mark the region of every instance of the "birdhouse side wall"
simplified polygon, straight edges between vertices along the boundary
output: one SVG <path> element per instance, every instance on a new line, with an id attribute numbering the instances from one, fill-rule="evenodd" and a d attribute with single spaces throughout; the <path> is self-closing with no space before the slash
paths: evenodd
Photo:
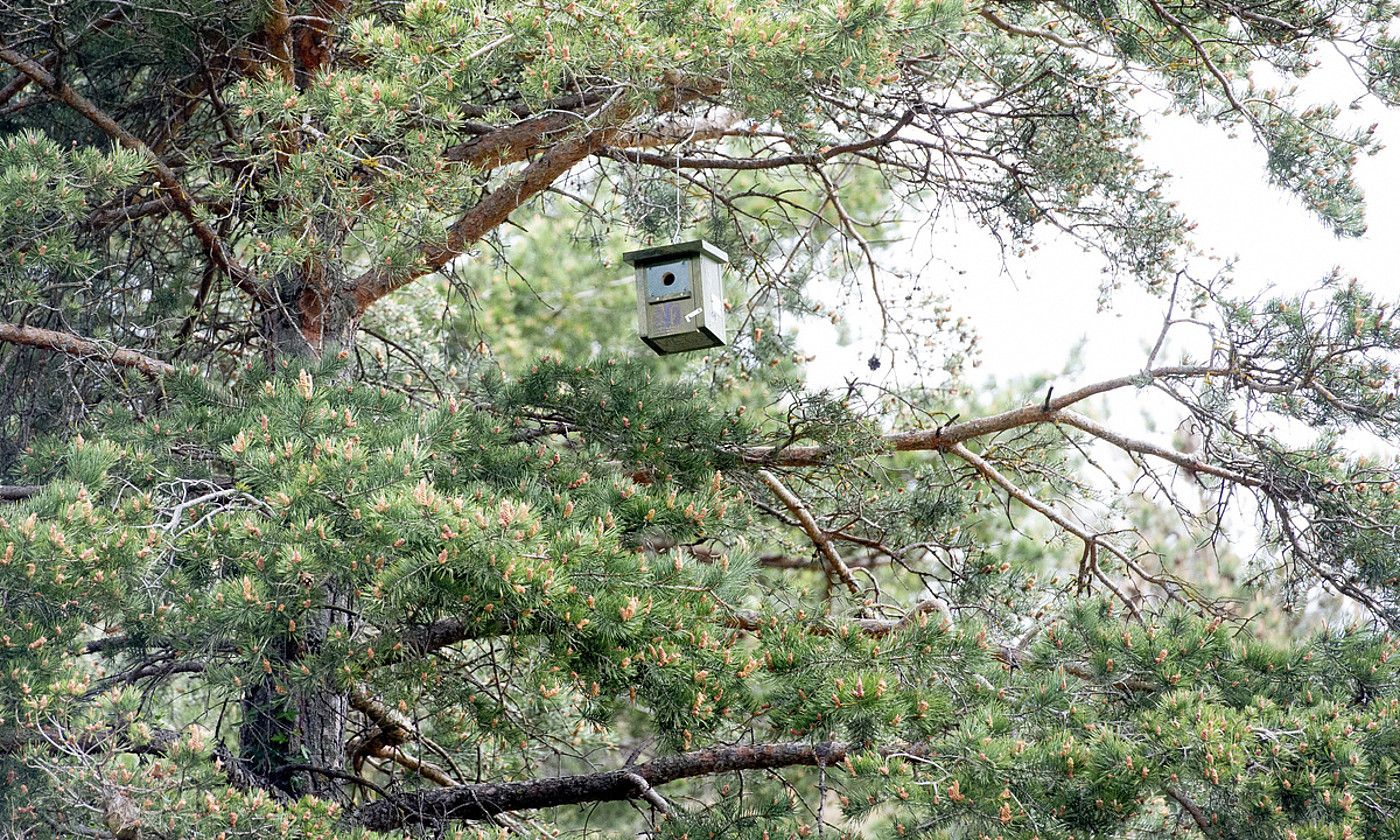
<path id="1" fill-rule="evenodd" d="M 635 280 L 637 308 L 637 329 L 639 336 L 644 339 L 649 336 L 648 323 L 648 310 L 646 272 L 645 267 L 639 265 L 635 267 Z"/>
<path id="2" fill-rule="evenodd" d="M 727 341 L 726 324 L 722 282 L 723 265 L 715 260 L 703 258 L 697 258 L 698 265 L 692 267 L 698 270 L 700 291 L 697 303 L 701 308 L 700 325 L 708 329 L 722 344 Z"/>

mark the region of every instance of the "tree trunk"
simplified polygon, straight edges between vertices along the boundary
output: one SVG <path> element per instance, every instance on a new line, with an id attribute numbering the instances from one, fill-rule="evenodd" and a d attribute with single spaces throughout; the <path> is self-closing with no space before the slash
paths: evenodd
<path id="1" fill-rule="evenodd" d="M 264 311 L 262 327 L 265 357 L 270 367 L 290 366 L 299 362 L 305 364 L 353 352 L 358 324 L 358 307 L 353 294 L 325 284 L 298 281 L 284 283 L 278 290 L 274 303 Z M 347 369 L 341 377 L 349 377 Z"/>
<path id="2" fill-rule="evenodd" d="M 342 802 L 347 800 L 345 782 L 337 774 L 345 772 L 345 732 L 350 703 L 347 692 L 332 685 L 294 686 L 289 676 L 299 669 L 297 661 L 316 652 L 332 633 L 350 634 L 354 594 L 342 585 L 321 581 L 322 606 L 307 615 L 296 635 L 284 637 L 271 673 L 246 691 L 243 701 L 243 720 L 240 730 L 240 755 L 250 770 L 277 787 L 295 796 L 306 794 Z M 266 361 L 274 368 L 310 367 L 330 357 L 345 357 L 354 350 L 358 318 L 355 298 L 330 283 L 286 282 L 279 288 L 276 302 L 263 313 L 262 327 Z M 336 379 L 349 379 L 349 365 L 341 367 Z"/>

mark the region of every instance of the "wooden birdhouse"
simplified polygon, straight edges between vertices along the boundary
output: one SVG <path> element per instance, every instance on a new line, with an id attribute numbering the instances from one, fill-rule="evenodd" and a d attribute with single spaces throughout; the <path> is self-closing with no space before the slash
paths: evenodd
<path id="1" fill-rule="evenodd" d="M 627 252 L 622 259 L 635 268 L 639 336 L 650 348 L 663 355 L 725 345 L 725 316 L 722 286 L 722 272 L 729 259 L 726 253 L 708 242 L 696 240 Z"/>

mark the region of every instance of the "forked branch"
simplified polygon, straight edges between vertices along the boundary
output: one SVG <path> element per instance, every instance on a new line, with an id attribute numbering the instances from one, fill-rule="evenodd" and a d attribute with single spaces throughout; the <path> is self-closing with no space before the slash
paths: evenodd
<path id="1" fill-rule="evenodd" d="M 840 580 L 853 595 L 860 595 L 861 588 L 838 552 L 831 539 L 819 525 L 805 504 L 793 493 L 769 470 L 758 470 L 759 477 L 789 510 L 798 521 L 813 543 L 823 560 L 829 575 Z"/>

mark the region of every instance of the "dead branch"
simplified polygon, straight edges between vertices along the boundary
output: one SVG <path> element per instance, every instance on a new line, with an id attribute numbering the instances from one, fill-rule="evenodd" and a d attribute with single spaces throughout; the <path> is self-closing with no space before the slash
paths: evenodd
<path id="1" fill-rule="evenodd" d="M 0 323 L 0 341 L 51 350 L 83 358 L 101 359 L 115 365 L 134 368 L 154 380 L 174 373 L 176 369 L 170 364 L 132 350 L 106 347 L 97 342 L 66 333 L 35 327 Z"/>
<path id="2" fill-rule="evenodd" d="M 797 519 L 803 529 L 808 535 L 825 561 L 828 574 L 837 577 L 852 594 L 859 596 L 862 590 L 829 537 L 821 528 L 801 499 L 794 494 L 769 470 L 762 469 L 757 472 L 760 478 L 784 504 Z"/>

